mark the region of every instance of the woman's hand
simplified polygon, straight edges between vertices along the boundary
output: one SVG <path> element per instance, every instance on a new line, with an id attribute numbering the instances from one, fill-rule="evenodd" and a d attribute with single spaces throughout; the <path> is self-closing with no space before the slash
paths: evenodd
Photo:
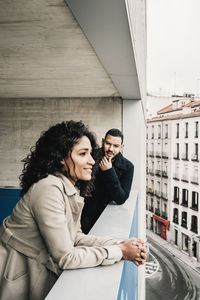
<path id="1" fill-rule="evenodd" d="M 144 241 L 140 240 L 142 239 L 131 238 L 129 239 L 124 241 L 119 244 L 119 246 L 122 252 L 123 259 L 126 260 L 132 261 L 134 263 L 138 266 L 142 265 L 145 263 L 147 254 L 147 251 L 144 245 Z"/>

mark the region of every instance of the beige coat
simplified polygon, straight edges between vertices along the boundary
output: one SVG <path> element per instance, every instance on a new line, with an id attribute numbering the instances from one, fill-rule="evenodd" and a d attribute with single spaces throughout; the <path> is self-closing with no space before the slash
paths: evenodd
<path id="1" fill-rule="evenodd" d="M 99 265 L 110 265 L 120 260 L 122 256 L 120 248 L 116 245 L 116 241 L 105 237 L 97 237 L 83 234 L 80 228 L 80 216 L 84 203 L 75 187 L 71 184 L 69 180 L 62 175 L 56 176 L 50 175 L 46 178 L 41 180 L 32 186 L 22 199 L 18 203 L 14 209 L 12 215 L 5 220 L 3 225 L 0 229 L 0 300 L 43 300 L 59 276 L 62 270 L 92 267 Z"/>

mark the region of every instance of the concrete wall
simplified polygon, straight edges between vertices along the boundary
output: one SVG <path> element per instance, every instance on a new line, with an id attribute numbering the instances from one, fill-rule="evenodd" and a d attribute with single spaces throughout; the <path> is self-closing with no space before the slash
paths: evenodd
<path id="1" fill-rule="evenodd" d="M 95 132 L 97 134 L 98 142 L 101 143 L 101 139 L 104 135 L 106 131 L 112 127 L 116 127 L 121 129 L 122 119 L 122 106 L 120 98 L 62 98 L 56 99 L 46 98 L 40 99 L 0 99 L 0 163 L 1 167 L 0 178 L 0 186 L 19 186 L 18 177 L 21 173 L 23 164 L 19 162 L 29 153 L 30 146 L 33 146 L 40 135 L 41 131 L 45 131 L 50 126 L 64 120 L 82 120 L 85 124 L 89 125 L 90 130 Z"/>

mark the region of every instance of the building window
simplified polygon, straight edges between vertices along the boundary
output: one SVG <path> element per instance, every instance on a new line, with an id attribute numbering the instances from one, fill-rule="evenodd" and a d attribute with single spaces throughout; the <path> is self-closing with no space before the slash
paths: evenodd
<path id="1" fill-rule="evenodd" d="M 188 190 L 186 189 L 182 189 L 182 203 L 181 204 L 186 207 L 188 207 Z"/>
<path id="2" fill-rule="evenodd" d="M 168 138 L 168 124 L 166 124 L 165 127 L 165 138 Z"/>
<path id="3" fill-rule="evenodd" d="M 193 175 L 191 179 L 191 183 L 198 185 L 199 184 L 198 171 L 199 173 L 198 168 L 197 166 L 194 166 L 193 173 Z"/>
<path id="4" fill-rule="evenodd" d="M 162 138 L 161 137 L 161 125 L 158 125 L 158 139 Z"/>
<path id="5" fill-rule="evenodd" d="M 191 160 L 194 161 L 198 161 L 198 150 L 199 152 L 198 147 L 198 143 L 195 143 L 194 146 L 194 153 L 192 155 Z"/>
<path id="6" fill-rule="evenodd" d="M 194 191 L 192 191 L 192 204 L 191 209 L 199 211 L 198 210 L 198 200 L 199 196 L 198 192 Z"/>
<path id="7" fill-rule="evenodd" d="M 173 202 L 177 203 L 178 205 L 179 201 L 179 187 L 175 186 L 174 187 L 174 195 Z"/>
<path id="8" fill-rule="evenodd" d="M 188 143 L 185 143 L 185 153 L 183 153 L 182 158 L 184 160 L 188 160 Z"/>
<path id="9" fill-rule="evenodd" d="M 177 224 L 179 223 L 178 209 L 176 208 L 174 208 L 173 211 L 173 222 Z"/>
<path id="10" fill-rule="evenodd" d="M 199 134 L 199 123 L 197 120 L 195 123 L 195 138 L 198 138 Z"/>
<path id="11" fill-rule="evenodd" d="M 176 152 L 174 154 L 174 159 L 178 159 L 179 160 L 180 159 L 179 148 L 179 143 L 176 143 Z"/>
<path id="12" fill-rule="evenodd" d="M 185 138 L 188 138 L 188 122 L 186 122 L 185 125 Z"/>
<path id="13" fill-rule="evenodd" d="M 187 212 L 182 212 L 182 219 L 181 226 L 185 228 L 187 228 Z"/>
<path id="14" fill-rule="evenodd" d="M 154 139 L 154 126 L 152 126 L 152 139 Z"/>
<path id="15" fill-rule="evenodd" d="M 195 233 L 198 233 L 198 223 L 197 216 L 194 216 L 194 214 L 191 218 L 191 231 Z"/>
<path id="16" fill-rule="evenodd" d="M 179 138 L 179 123 L 177 123 L 176 126 L 176 138 Z"/>

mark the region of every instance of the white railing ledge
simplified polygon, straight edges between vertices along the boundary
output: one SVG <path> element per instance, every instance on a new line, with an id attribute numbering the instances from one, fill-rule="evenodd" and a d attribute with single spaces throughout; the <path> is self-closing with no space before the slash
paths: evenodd
<path id="1" fill-rule="evenodd" d="M 70 299 L 81 300 L 85 299 L 90 300 L 112 300 L 123 299 L 124 295 L 119 296 L 120 283 L 122 279 L 122 273 L 124 265 L 124 261 L 120 262 L 110 266 L 100 266 L 92 268 L 73 270 L 64 270 L 54 286 L 46 298 L 46 300 L 56 300 L 54 299 L 63 300 Z M 129 198 L 123 205 L 108 205 L 103 213 L 89 233 L 102 236 L 108 235 L 117 239 L 123 239 L 129 237 L 138 195 L 137 191 L 131 191 Z M 137 272 L 137 268 L 131 263 L 132 264 L 135 272 Z M 135 282 L 135 288 L 137 286 L 137 282 Z M 131 298 L 133 299 L 137 299 L 137 295 L 136 297 Z"/>

